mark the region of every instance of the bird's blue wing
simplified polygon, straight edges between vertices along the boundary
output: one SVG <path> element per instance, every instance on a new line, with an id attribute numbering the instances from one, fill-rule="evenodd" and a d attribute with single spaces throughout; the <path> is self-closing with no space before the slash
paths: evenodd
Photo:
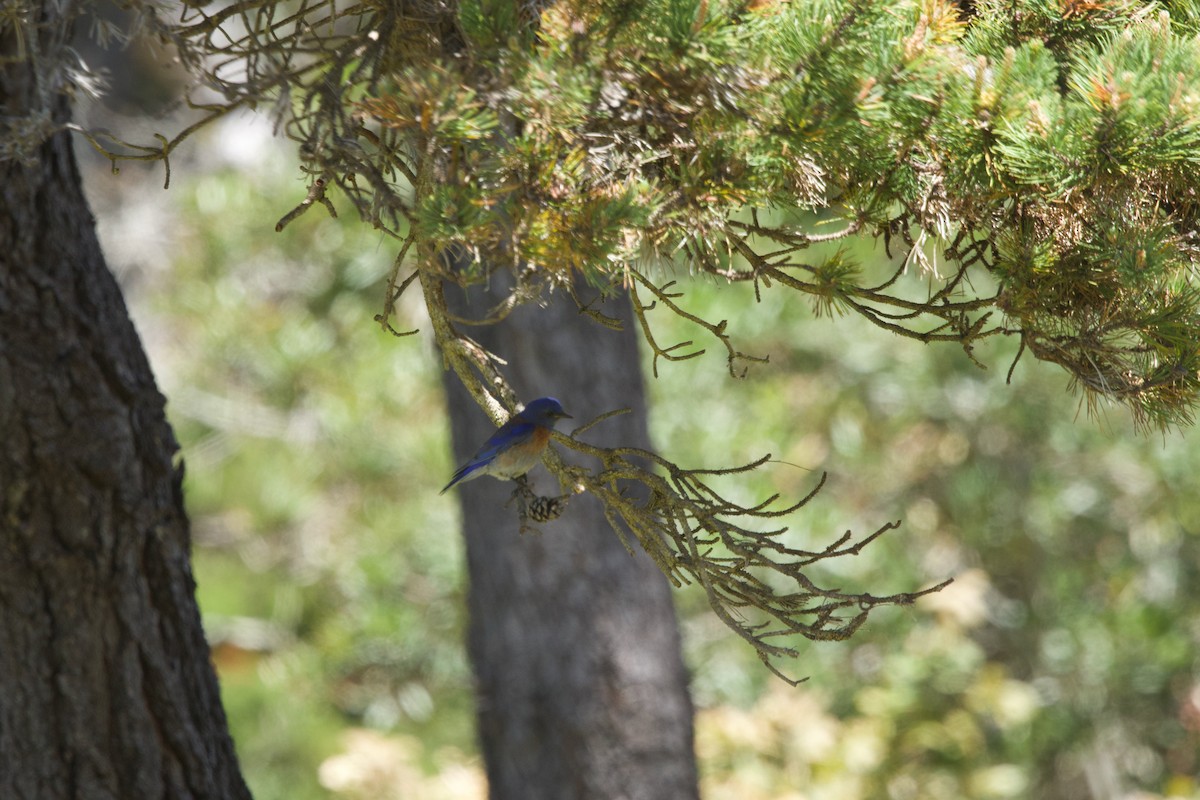
<path id="1" fill-rule="evenodd" d="M 456 484 L 471 477 L 475 473 L 489 464 L 499 454 L 515 444 L 523 442 L 531 436 L 536 426 L 517 417 L 513 417 L 492 435 L 476 452 L 473 456 L 456 471 L 449 482 L 440 492 L 443 493 Z"/>
<path id="2" fill-rule="evenodd" d="M 526 441 L 533 433 L 536 425 L 522 421 L 515 417 L 499 429 L 487 440 L 464 466 L 468 467 L 488 463 L 497 455 L 513 445 Z"/>

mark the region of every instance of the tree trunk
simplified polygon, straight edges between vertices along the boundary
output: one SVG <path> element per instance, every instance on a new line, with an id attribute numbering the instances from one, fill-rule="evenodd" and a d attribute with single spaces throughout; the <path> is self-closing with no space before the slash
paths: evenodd
<path id="1" fill-rule="evenodd" d="M 599 503 L 587 495 L 574 497 L 560 519 L 537 526 L 541 533 L 520 535 L 515 505 L 505 508 L 515 484 L 484 477 L 460 487 L 469 569 L 469 647 L 477 682 L 477 712 L 480 737 L 493 800 L 672 800 L 698 797 L 690 698 L 668 582 L 643 552 L 632 558 L 609 527 Z M 508 362 L 507 375 L 525 402 L 543 394 L 559 397 L 576 425 L 604 411 L 630 406 L 634 412 L 605 422 L 585 434 L 597 444 L 648 446 L 644 394 L 634 322 L 626 296 L 607 303 L 604 311 L 625 321 L 624 332 L 608 331 L 579 314 L 574 304 L 560 294 L 545 308 L 521 307 L 501 324 L 473 329 L 470 335 Z M 452 373 L 446 373 L 455 453 L 463 461 L 495 428 L 469 397 Z M 490 291 L 446 289 L 459 314 L 480 317 L 504 295 L 495 285 Z M 559 495 L 557 483 L 539 466 L 530 475 L 538 495 Z"/>
<path id="2" fill-rule="evenodd" d="M 164 415 L 164 404 L 114 278 L 104 265 L 67 134 L 60 133 L 42 145 L 36 163 L 0 162 L 0 500 L 0 796 L 6 800 L 74 798 L 235 800 L 249 797 L 237 765 L 198 612 L 189 562 L 189 530 L 181 495 L 182 466 L 172 464 L 177 446 Z M 0 66 L 0 110 L 14 118 L 37 110 L 30 70 L 21 62 Z M 60 121 L 67 116 L 64 102 L 50 111 Z"/>

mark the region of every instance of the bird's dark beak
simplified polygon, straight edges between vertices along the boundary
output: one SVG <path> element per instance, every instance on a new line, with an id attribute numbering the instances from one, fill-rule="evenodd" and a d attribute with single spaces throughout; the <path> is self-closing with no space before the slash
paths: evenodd
<path id="1" fill-rule="evenodd" d="M 557 418 L 564 419 L 573 419 L 572 416 L 564 412 L 560 412 L 557 416 Z"/>

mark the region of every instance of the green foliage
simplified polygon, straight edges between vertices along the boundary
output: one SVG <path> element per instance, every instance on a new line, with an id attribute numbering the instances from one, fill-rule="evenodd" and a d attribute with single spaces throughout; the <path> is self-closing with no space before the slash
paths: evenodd
<path id="1" fill-rule="evenodd" d="M 1193 90 L 1200 78 L 1200 43 L 1170 36 L 1165 25 L 1132 27 L 1123 35 L 1109 37 L 1101 47 L 1082 52 L 1071 66 L 1068 81 L 1070 92 L 1064 96 L 1045 84 L 1036 93 L 1026 88 L 1024 108 L 1016 107 L 999 132 L 1005 167 L 1017 181 L 1044 187 L 1057 202 L 1076 192 L 1100 192 L 1126 201 L 1121 190 L 1133 188 L 1135 177 L 1154 184 L 1195 179 L 1196 148 L 1200 141 L 1197 113 L 1200 98 Z M 1029 87 L 1030 73 L 1045 73 L 1049 51 L 1036 44 L 1022 48 L 1030 57 L 1022 58 L 1006 76 L 1008 83 Z"/>
<path id="2" fill-rule="evenodd" d="M 1001 0 L 987 0 L 977 4 L 975 17 L 972 21 L 968 45 L 973 52 L 996 54 L 1009 47 L 1036 42 L 1044 43 L 1052 49 L 1057 60 L 1062 63 L 1068 61 L 1073 53 L 1086 51 L 1109 36 L 1123 31 L 1130 23 L 1146 16 L 1153 7 L 1128 0 L 1068 0 L 1062 3 L 1055 0 L 1027 0 L 1018 4 Z"/>
<path id="3" fill-rule="evenodd" d="M 522 23 L 519 12 L 519 4 L 503 0 L 465 0 L 457 4 L 457 19 L 466 38 L 473 51 L 486 58 L 499 59 L 510 48 L 519 50 L 531 26 Z"/>
<path id="4" fill-rule="evenodd" d="M 842 315 L 847 311 L 845 297 L 852 294 L 852 287 L 856 285 L 861 271 L 859 264 L 843 250 L 839 250 L 820 263 L 814 273 L 814 282 L 819 288 L 813 298 L 813 306 L 816 316 L 831 315 Z"/>

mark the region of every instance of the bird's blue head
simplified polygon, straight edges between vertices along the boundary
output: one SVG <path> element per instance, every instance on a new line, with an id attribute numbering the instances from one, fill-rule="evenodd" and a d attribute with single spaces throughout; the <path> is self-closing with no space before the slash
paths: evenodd
<path id="1" fill-rule="evenodd" d="M 562 405 L 557 399 L 550 397 L 544 397 L 533 400 L 517 415 L 527 422 L 534 424 L 553 428 L 558 419 L 571 418 L 563 409 Z"/>

